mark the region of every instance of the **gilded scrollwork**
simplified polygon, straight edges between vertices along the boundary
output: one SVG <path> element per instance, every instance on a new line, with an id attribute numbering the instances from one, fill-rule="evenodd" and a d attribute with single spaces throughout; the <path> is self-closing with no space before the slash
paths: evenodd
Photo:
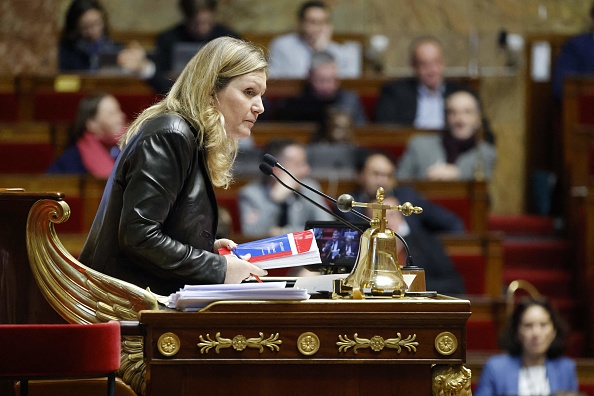
<path id="1" fill-rule="evenodd" d="M 346 352 L 351 348 L 353 348 L 354 355 L 358 353 L 357 349 L 364 348 L 370 348 L 374 351 L 378 352 L 383 350 L 385 348 L 396 349 L 398 354 L 400 354 L 404 346 L 409 352 L 416 352 L 416 349 L 419 344 L 416 340 L 416 334 L 410 335 L 406 338 L 404 340 L 398 331 L 396 338 L 391 338 L 385 339 L 377 334 L 370 339 L 358 337 L 358 332 L 354 334 L 353 341 L 346 335 L 339 335 L 339 340 L 337 344 L 339 352 Z"/>
<path id="2" fill-rule="evenodd" d="M 70 323 L 98 323 L 114 320 L 138 321 L 140 310 L 158 310 L 157 296 L 149 291 L 118 279 L 105 275 L 82 264 L 67 251 L 56 234 L 54 224 L 64 223 L 70 217 L 70 208 L 66 202 L 49 199 L 43 199 L 36 202 L 29 211 L 26 234 L 28 255 L 31 271 L 38 287 L 48 302 L 60 316 Z M 143 338 L 139 336 L 122 336 L 121 363 L 117 374 L 137 393 L 144 394 L 146 368 L 143 357 Z"/>
<path id="3" fill-rule="evenodd" d="M 201 354 L 208 353 L 213 347 L 218 355 L 221 349 L 233 347 L 232 348 L 238 351 L 242 351 L 248 348 L 254 348 L 259 349 L 259 353 L 263 353 L 265 347 L 269 348 L 272 351 L 279 351 L 280 349 L 279 345 L 283 343 L 279 338 L 279 333 L 273 334 L 265 340 L 263 332 L 259 332 L 259 337 L 251 338 L 247 338 L 242 335 L 236 335 L 233 339 L 220 337 L 221 333 L 217 332 L 213 341 L 208 333 L 205 338 L 202 334 L 199 337 L 200 341 L 197 345 L 200 349 Z"/>
<path id="4" fill-rule="evenodd" d="M 472 396 L 471 384 L 472 376 L 472 371 L 461 365 L 451 365 L 435 364 L 432 369 L 432 396 L 440 396 L 444 395 L 455 396 Z"/>

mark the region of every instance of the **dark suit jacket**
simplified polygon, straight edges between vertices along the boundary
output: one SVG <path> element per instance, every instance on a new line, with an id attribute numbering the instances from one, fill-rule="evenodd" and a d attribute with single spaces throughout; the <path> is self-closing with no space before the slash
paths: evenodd
<path id="1" fill-rule="evenodd" d="M 348 246 L 347 242 L 345 242 L 344 251 L 345 258 L 346 257 L 356 257 L 359 249 L 359 243 L 352 241 L 350 244 L 350 248 L 351 252 L 350 256 L 347 253 Z"/>
<path id="2" fill-rule="evenodd" d="M 323 259 L 325 261 L 331 261 L 332 259 L 332 246 L 335 242 L 331 239 L 326 242 L 324 247 L 321 251 L 326 252 L 326 254 Z M 338 256 L 334 259 L 345 256 L 344 255 L 345 242 L 339 239 L 337 242 L 338 252 L 339 250 Z"/>
<path id="3" fill-rule="evenodd" d="M 380 96 L 376 108 L 376 123 L 388 123 L 406 125 L 413 125 L 417 110 L 417 94 L 419 81 L 415 78 L 409 78 L 407 79 L 401 79 L 386 83 L 382 86 Z M 444 97 L 455 91 L 466 87 L 445 80 L 445 86 Z"/>
<path id="4" fill-rule="evenodd" d="M 381 91 L 376 108 L 376 123 L 407 125 L 413 125 L 417 111 L 418 80 L 415 78 L 408 78 L 389 82 L 383 85 Z M 462 89 L 473 91 L 471 87 L 466 86 L 445 80 L 444 98 L 454 92 Z M 491 129 L 490 124 L 487 118 L 483 116 L 482 122 L 485 140 L 490 143 L 495 143 L 495 137 Z"/>

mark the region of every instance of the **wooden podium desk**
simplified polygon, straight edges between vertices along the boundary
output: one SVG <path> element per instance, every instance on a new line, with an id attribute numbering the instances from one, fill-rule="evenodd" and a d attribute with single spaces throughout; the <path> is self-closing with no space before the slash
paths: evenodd
<path id="1" fill-rule="evenodd" d="M 431 364 L 464 364 L 466 357 L 466 322 L 471 314 L 469 301 L 439 295 L 435 298 L 376 300 L 312 300 L 297 302 L 221 302 L 212 304 L 200 312 L 141 311 L 140 322 L 146 331 L 145 352 L 147 395 L 314 395 L 431 395 Z"/>

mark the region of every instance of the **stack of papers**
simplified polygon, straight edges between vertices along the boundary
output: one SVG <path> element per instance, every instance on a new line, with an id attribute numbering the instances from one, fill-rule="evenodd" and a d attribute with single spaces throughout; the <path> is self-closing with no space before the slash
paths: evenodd
<path id="1" fill-rule="evenodd" d="M 264 269 L 281 268 L 317 264 L 321 262 L 320 254 L 314 234 L 312 229 L 303 231 L 296 232 L 246 243 L 238 244 L 234 253 L 241 257 L 251 254 L 251 256 L 248 261 Z M 231 251 L 225 248 L 220 248 L 218 254 L 225 255 L 232 254 Z"/>
<path id="2" fill-rule="evenodd" d="M 204 307 L 213 302 L 227 300 L 304 300 L 310 297 L 306 289 L 296 288 L 286 288 L 286 282 L 267 282 L 263 283 L 226 284 L 206 285 L 187 285 L 181 290 L 169 296 L 168 307 L 184 311 L 196 311 Z"/>

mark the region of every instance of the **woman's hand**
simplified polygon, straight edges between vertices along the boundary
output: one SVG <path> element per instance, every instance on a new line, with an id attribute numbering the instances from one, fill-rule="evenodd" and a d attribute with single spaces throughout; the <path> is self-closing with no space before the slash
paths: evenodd
<path id="1" fill-rule="evenodd" d="M 233 249 L 237 247 L 237 243 L 231 240 L 226 238 L 221 238 L 223 239 L 219 239 L 215 240 L 213 247 L 214 252 L 217 253 L 220 248 L 226 248 L 231 251 Z"/>
<path id="2" fill-rule="evenodd" d="M 227 261 L 227 269 L 226 276 L 224 282 L 226 284 L 235 284 L 240 283 L 244 280 L 248 278 L 253 274 L 259 276 L 263 276 L 267 275 L 267 271 L 264 270 L 253 264 L 249 263 L 249 262 L 231 255 L 227 255 L 223 257 L 225 257 Z"/>

